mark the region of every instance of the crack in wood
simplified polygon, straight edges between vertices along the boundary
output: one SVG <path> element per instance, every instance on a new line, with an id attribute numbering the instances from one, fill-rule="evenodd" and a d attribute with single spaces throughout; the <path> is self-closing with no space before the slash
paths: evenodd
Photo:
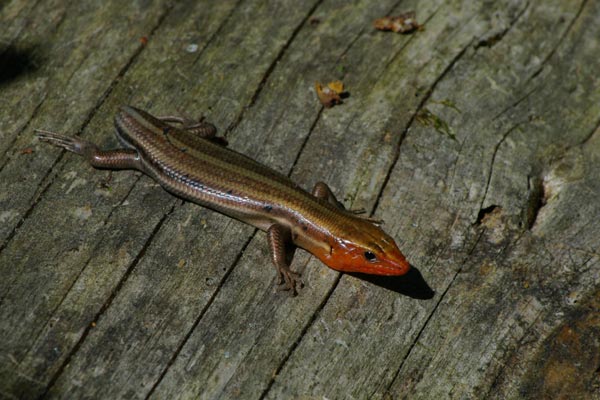
<path id="1" fill-rule="evenodd" d="M 49 321 L 43 325 L 35 339 L 32 341 L 32 345 L 28 349 L 24 358 L 33 351 L 33 348 L 41 335 L 43 334 L 45 326 L 50 325 L 50 321 L 61 307 L 64 301 L 65 301 L 72 289 L 76 284 L 83 273 L 87 268 L 90 262 L 92 261 L 96 254 L 92 251 L 92 252 L 88 258 L 84 263 L 77 275 L 72 281 L 67 290 L 65 291 L 63 296 L 57 305 L 52 311 L 50 315 Z M 122 206 L 125 201 L 126 201 L 138 182 L 141 178 L 141 175 L 139 175 L 128 191 L 123 197 L 121 201 L 116 205 L 115 205 L 109 213 L 103 220 L 101 224 L 104 226 L 110 219 L 115 210 Z M 94 250 L 98 248 L 97 245 Z"/>
<path id="2" fill-rule="evenodd" d="M 200 50 L 191 65 L 195 65 L 201 58 L 204 52 L 208 47 L 221 33 L 224 28 L 229 25 L 229 22 L 232 17 L 234 13 L 243 2 L 245 0 L 238 0 L 238 2 L 233 6 L 229 12 L 225 17 L 222 22 L 219 26 L 213 33 L 206 42 L 204 46 Z"/>
<path id="3" fill-rule="evenodd" d="M 457 278 L 461 273 L 464 265 L 469 258 L 474 252 L 485 232 L 485 229 L 481 229 L 472 247 L 468 250 L 464 260 L 461 262 L 460 266 L 456 271 L 450 282 L 444 291 L 443 291 L 438 300 L 432 309 L 429 315 L 425 320 L 422 326 L 409 347 L 408 348 L 406 353 L 396 371 L 393 378 L 390 381 L 386 388 L 386 392 L 389 392 L 396 381 L 405 363 L 416 346 L 423 333 L 427 327 L 430 321 L 436 313 L 443 300 Z"/>
<path id="4" fill-rule="evenodd" d="M 0 245 L 0 253 L 7 247 L 9 243 L 14 237 L 17 231 L 30 216 L 44 194 L 55 180 L 56 176 L 53 178 L 40 190 L 39 189 L 44 183 L 44 182 L 53 172 L 54 167 L 61 161 L 67 151 L 61 149 L 61 153 L 45 174 L 40 183 L 36 191 L 37 195 L 33 199 L 28 208 L 8 235 L 6 239 Z M 125 65 L 120 69 L 118 73 L 100 97 L 96 103 L 90 110 L 76 134 L 77 137 L 83 132 L 104 102 L 137 58 L 145 48 L 141 43 Z M 165 9 L 164 13 L 159 17 L 156 25 L 151 30 L 148 36 L 149 38 L 155 33 L 171 10 L 173 6 L 169 5 Z M 43 100 L 36 108 L 35 114 L 42 104 Z M 33 113 L 28 125 L 34 115 Z"/>
<path id="5" fill-rule="evenodd" d="M 100 309 L 95 315 L 91 322 L 87 326 L 79 339 L 73 348 L 69 352 L 63 363 L 49 381 L 44 391 L 39 397 L 41 399 L 47 397 L 50 391 L 62 374 L 73 357 L 78 351 L 85 341 L 93 327 L 111 305 L 116 297 L 135 268 L 139 263 L 154 240 L 163 225 L 170 216 L 176 209 L 175 203 L 167 213 L 166 212 L 153 230 L 151 234 L 145 242 L 142 248 L 125 272 Z"/>
<path id="6" fill-rule="evenodd" d="M 539 177 L 528 177 L 528 186 L 529 192 L 528 201 L 525 212 L 525 221 L 526 229 L 532 230 L 536 222 L 538 216 L 541 210 L 547 204 L 547 196 L 543 182 L 543 179 Z"/>
<path id="7" fill-rule="evenodd" d="M 5 153 L 4 151 L 3 157 L 5 161 L 0 167 L 0 174 L 3 170 L 8 164 L 14 158 L 10 157 L 10 152 L 15 150 L 14 146 L 18 140 L 30 126 L 31 122 L 37 115 L 40 109 L 46 98 L 46 93 L 39 103 L 34 109 L 30 116 L 21 129 L 19 129 L 15 136 L 7 147 Z"/>
<path id="8" fill-rule="evenodd" d="M 471 40 L 467 45 L 463 47 L 459 53 L 455 56 L 441 73 L 431 85 L 425 94 L 423 98 L 415 110 L 410 117 L 408 122 L 401 134 L 393 156 L 392 161 L 384 179 L 381 187 L 374 203 L 371 215 L 376 211 L 386 187 L 390 179 L 392 173 L 399 159 L 401 146 L 407 134 L 416 118 L 432 95 L 439 82 L 445 77 L 472 44 L 473 40 Z"/>
<path id="9" fill-rule="evenodd" d="M 567 147 L 565 151 L 566 152 L 567 152 L 573 147 L 584 147 L 596 134 L 600 132 L 600 118 L 598 118 L 598 120 L 594 125 L 589 134 L 581 141 L 574 146 Z"/>
<path id="10" fill-rule="evenodd" d="M 474 49 L 476 50 L 483 47 L 491 48 L 503 39 L 510 31 L 529 7 L 530 3 L 526 1 L 526 3 L 522 10 L 518 12 L 516 16 L 510 21 L 508 26 L 504 29 L 490 36 L 481 39 L 475 44 Z"/>
<path id="11" fill-rule="evenodd" d="M 241 123 L 246 111 L 254 106 L 265 85 L 275 68 L 283 57 L 289 47 L 300 31 L 306 24 L 317 8 L 321 5 L 324 0 L 318 0 L 309 10 L 308 12 L 292 32 L 291 34 L 267 69 L 258 85 L 249 102 L 246 106 L 242 108 L 235 120 L 225 129 L 224 136 L 225 136 L 234 130 Z"/>
<path id="12" fill-rule="evenodd" d="M 535 86 L 521 97 L 517 99 L 517 100 L 506 107 L 492 118 L 492 121 L 494 121 L 501 117 L 503 115 L 510 110 L 515 108 L 516 107 L 528 98 L 540 88 L 540 86 Z"/>
<path id="13" fill-rule="evenodd" d="M 555 45 L 541 63 L 538 68 L 524 83 L 528 83 L 539 75 L 555 53 L 571 30 L 575 23 L 581 15 L 588 1 L 589 0 L 583 0 L 575 16 L 571 21 Z"/>
<path id="14" fill-rule="evenodd" d="M 296 168 L 300 158 L 303 153 L 304 149 L 310 138 L 315 128 L 318 121 L 319 121 L 323 111 L 325 107 L 321 106 L 313 122 L 310 127 L 308 132 L 301 145 L 296 157 L 288 174 L 288 177 L 292 175 Z"/>
<path id="15" fill-rule="evenodd" d="M 174 204 L 170 211 L 165 214 L 159 222 L 146 242 L 113 291 L 94 318 L 93 322 L 97 321 L 110 305 L 133 270 L 145 253 L 147 248 L 166 219 L 176 209 Z M 78 132 L 79 135 L 88 125 L 96 113 L 117 84 L 129 69 L 144 49 L 145 45 L 140 45 L 100 97 L 93 108 L 91 109 Z M 44 398 L 60 376 L 74 355 L 82 345 L 90 331 L 91 323 L 86 328 L 79 340 L 71 350 L 57 372 L 52 376 L 40 398 Z M 19 228 L 31 214 L 44 194 L 56 179 L 56 175 L 41 191 L 37 197 L 0 247 L 0 252 L 4 250 Z M 161 25 L 169 13 L 173 6 L 168 4 L 163 13 L 158 19 L 157 23 L 151 30 L 148 36 L 151 37 Z M 66 152 L 64 149 L 55 162 L 54 162 L 42 181 L 53 172 L 54 168 L 62 159 Z M 85 269 L 91 259 L 91 256 L 71 285 L 72 288 L 78 278 Z M 127 198 L 134 188 L 136 183 L 140 179 L 138 177 L 129 190 L 123 200 Z M 109 219 L 116 207 L 115 206 L 104 220 L 104 224 Z M 70 291 L 69 288 L 59 305 L 60 306 Z"/>
<path id="16" fill-rule="evenodd" d="M 153 394 L 166 375 L 170 368 L 175 362 L 183 348 L 190 338 L 219 294 L 222 288 L 233 271 L 238 264 L 248 247 L 256 235 L 259 229 L 255 229 L 251 235 L 248 238 L 238 253 L 228 269 L 222 277 L 219 282 L 213 293 L 200 312 L 192 325 L 177 347 L 168 361 L 165 367 L 161 372 L 149 391 L 144 398 L 147 399 Z"/>
<path id="17" fill-rule="evenodd" d="M 54 173 L 54 168 L 62 159 L 66 151 L 67 150 L 62 150 L 58 157 L 48 170 L 40 182 L 35 192 L 33 199 L 28 208 L 15 225 L 4 240 L 0 245 L 0 254 L 5 249 L 12 240 L 16 234 L 16 233 L 23 224 L 30 216 L 42 197 L 50 187 L 55 180 L 57 175 L 56 175 L 47 182 L 48 177 Z M 2 303 L 2 299 L 0 299 L 0 306 Z M 43 187 L 44 183 L 47 183 Z"/>
<path id="18" fill-rule="evenodd" d="M 334 291 L 337 287 L 343 274 L 337 272 L 337 277 L 318 306 L 309 320 L 305 325 L 299 335 L 293 343 L 284 357 L 275 370 L 266 387 L 259 397 L 259 400 L 265 399 L 275 382 L 277 377 L 295 351 L 302 341 L 308 331 L 317 319 L 328 302 Z"/>
<path id="19" fill-rule="evenodd" d="M 516 129 L 527 122 L 519 122 L 510 128 L 503 134 L 501 139 L 498 141 L 494 147 L 490 163 L 487 179 L 485 186 L 484 192 L 479 208 L 478 215 L 484 210 L 484 206 L 487 195 L 493 174 L 494 166 L 496 157 L 500 147 L 511 133 Z"/>
<path id="20" fill-rule="evenodd" d="M 380 75 L 383 76 L 385 71 L 389 68 L 390 65 L 394 63 L 397 58 L 402 54 L 404 50 L 414 39 L 417 35 L 410 35 L 406 41 L 398 50 L 385 64 Z M 442 6 L 442 3 L 423 21 L 422 25 L 424 26 L 436 15 L 438 11 Z M 389 14 L 392 12 L 388 13 Z"/>
<path id="21" fill-rule="evenodd" d="M 538 216 L 542 208 L 547 205 L 548 197 L 543 177 L 536 176 L 534 177 L 528 176 L 528 201 L 524 213 L 525 228 L 528 230 L 533 230 L 535 226 Z M 583 147 L 596 133 L 600 128 L 600 118 L 594 125 L 590 132 L 583 140 L 576 144 L 566 147 L 563 154 L 567 154 L 572 149 L 576 147 Z"/>
<path id="22" fill-rule="evenodd" d="M 481 225 L 481 224 L 485 217 L 493 213 L 498 209 L 502 208 L 498 205 L 493 204 L 493 205 L 487 207 L 482 209 L 480 209 L 479 213 L 478 213 L 475 225 Z"/>

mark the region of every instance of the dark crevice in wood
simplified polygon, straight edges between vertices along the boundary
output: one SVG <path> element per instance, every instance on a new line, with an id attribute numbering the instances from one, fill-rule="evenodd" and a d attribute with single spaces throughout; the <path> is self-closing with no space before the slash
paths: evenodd
<path id="1" fill-rule="evenodd" d="M 533 229 L 540 211 L 542 207 L 546 206 L 547 201 L 543 179 L 538 177 L 528 177 L 529 196 L 526 211 L 526 228 L 529 230 Z"/>
<path id="2" fill-rule="evenodd" d="M 398 50 L 385 64 L 380 75 L 383 76 L 384 72 L 388 69 L 390 65 L 394 63 L 397 58 L 402 54 L 404 50 L 411 42 L 416 36 L 416 34 L 411 34 L 406 41 Z M 439 5 L 427 18 L 422 24 L 424 26 L 436 15 L 438 11 L 443 5 Z"/>
<path id="3" fill-rule="evenodd" d="M 28 129 L 31 122 L 37 115 L 41 107 L 45 100 L 46 96 L 44 96 L 36 106 L 28 119 L 20 130 L 14 136 L 11 141 L 8 145 L 3 155 L 5 161 L 0 167 L 0 173 L 2 173 L 4 168 L 6 167 L 13 158 L 10 155 L 10 151 L 15 152 L 14 146 L 21 135 Z M 18 151 L 16 156 L 19 156 Z"/>
<path id="4" fill-rule="evenodd" d="M 204 52 L 213 41 L 218 37 L 219 37 L 223 29 L 229 25 L 229 22 L 234 13 L 240 6 L 240 5 L 245 0 L 239 0 L 231 9 L 229 13 L 225 17 L 217 29 L 213 32 L 195 58 L 192 64 L 195 65 L 201 58 Z"/>
<path id="5" fill-rule="evenodd" d="M 118 204 L 111 209 L 108 215 L 104 218 L 102 222 L 102 226 L 106 225 L 110 219 L 114 212 L 116 210 L 121 207 L 128 198 L 133 191 L 137 184 L 142 178 L 142 174 L 138 172 L 137 173 L 133 172 L 136 176 L 135 180 L 131 185 L 129 189 L 125 195 Z"/>
<path id="6" fill-rule="evenodd" d="M 425 94 L 415 110 L 410 117 L 409 120 L 401 134 L 398 143 L 395 148 L 393 158 L 376 198 L 371 215 L 376 211 L 385 189 L 389 181 L 393 171 L 399 159 L 401 147 L 409 130 L 416 118 L 423 108 L 426 103 L 430 98 L 440 81 L 445 78 L 445 77 L 458 61 L 466 52 L 472 43 L 472 41 L 465 45 L 461 50 L 451 61 L 431 85 Z"/>
<path id="7" fill-rule="evenodd" d="M 540 86 L 536 86 L 527 92 L 521 97 L 517 99 L 517 100 L 506 107 L 492 118 L 492 121 L 494 121 L 501 117 L 503 115 L 510 110 L 515 108 L 528 98 L 535 92 L 540 88 Z"/>
<path id="8" fill-rule="evenodd" d="M 484 191 L 481 202 L 479 207 L 478 216 L 484 208 L 485 201 L 487 197 L 493 174 L 494 166 L 496 157 L 500 147 L 505 141 L 510 134 L 516 129 L 524 124 L 521 122 L 516 124 L 510 128 L 503 134 L 502 138 L 498 141 L 494 147 L 491 159 L 487 178 Z"/>
<path id="9" fill-rule="evenodd" d="M 450 282 L 446 288 L 442 293 L 418 332 L 415 337 L 398 367 L 394 376 L 390 381 L 385 390 L 389 392 L 397 379 L 405 363 L 416 346 L 423 333 L 447 294 L 462 271 L 464 265 L 467 261 L 469 257 L 473 254 L 483 235 L 485 230 L 480 230 L 480 231 L 471 248 L 467 252 L 467 254 L 460 266 L 456 271 Z"/>
<path id="10" fill-rule="evenodd" d="M 475 44 L 474 49 L 476 50 L 482 47 L 490 48 L 502 40 L 510 31 L 529 7 L 530 3 L 528 1 L 520 12 L 510 21 L 508 26 L 503 30 L 492 35 L 481 39 Z"/>
<path id="11" fill-rule="evenodd" d="M 556 44 L 542 61 L 537 70 L 533 72 L 531 76 L 527 79 L 525 83 L 529 82 L 535 78 L 541 73 L 545 66 L 550 60 L 562 43 L 571 30 L 575 23 L 581 15 L 586 5 L 588 0 L 583 0 L 574 18 L 570 22 L 568 26 L 560 37 Z"/>
<path id="12" fill-rule="evenodd" d="M 125 273 L 107 300 L 96 315 L 93 322 L 96 322 L 112 302 L 118 292 L 133 270 L 145 253 L 147 248 L 162 225 L 167 218 L 175 210 L 175 204 L 161 219 L 146 242 L 143 247 Z M 90 111 L 77 133 L 79 135 L 88 125 L 93 117 L 113 90 L 116 85 L 122 78 L 146 46 L 140 45 L 100 97 L 93 108 Z M 65 360 L 50 380 L 45 390 L 39 398 L 44 398 L 60 376 L 72 358 L 77 352 L 85 340 L 90 331 L 92 324 L 89 324 L 78 341 L 68 354 Z M 29 216 L 44 194 L 55 180 L 55 178 L 47 183 L 11 233 L 8 239 L 4 242 L 0 248 L 0 252 L 4 249 L 19 228 Z M 148 36 L 151 37 L 160 26 L 172 8 L 172 6 L 168 6 L 158 20 L 156 25 L 152 28 Z M 46 177 L 51 174 L 54 168 L 60 161 L 67 150 L 63 150 L 46 175 Z M 131 187 L 123 201 L 127 198 L 135 186 L 136 180 Z M 112 214 L 114 208 L 104 220 L 104 224 Z M 70 290 L 66 292 L 64 299 Z M 85 266 L 80 273 L 85 269 Z"/>
<path id="13" fill-rule="evenodd" d="M 314 130 L 318 121 L 319 121 L 323 111 L 325 107 L 321 106 L 314 120 L 311 125 L 307 134 L 304 139 L 296 156 L 288 174 L 288 178 L 292 175 L 295 170 L 306 145 L 311 137 Z"/>
<path id="14" fill-rule="evenodd" d="M 300 344 L 310 328 L 315 322 L 337 287 L 343 274 L 338 273 L 338 275 L 317 308 L 316 308 L 308 322 L 304 326 L 301 332 L 275 370 L 265 389 L 259 397 L 259 400 L 263 400 L 268 394 L 275 382 L 276 378 L 282 370 L 287 362 Z"/>
<path id="15" fill-rule="evenodd" d="M 595 135 L 598 132 L 600 132 L 600 117 L 597 122 L 596 122 L 588 135 L 580 142 L 575 146 L 579 147 L 582 147 L 586 145 Z M 572 146 L 571 147 L 567 147 L 566 151 L 570 150 Z"/>
<path id="16" fill-rule="evenodd" d="M 18 230 L 29 217 L 39 202 L 56 178 L 56 174 L 53 178 L 46 182 L 48 178 L 54 171 L 55 166 L 61 161 L 66 150 L 61 150 L 61 153 L 48 170 L 42 179 L 40 185 L 36 191 L 37 194 L 33 196 L 33 199 L 29 207 L 15 225 L 0 246 L 0 254 L 6 248 L 15 235 Z M 0 304 L 3 302 L 0 299 Z"/>
<path id="17" fill-rule="evenodd" d="M 289 47 L 300 31 L 307 23 L 318 7 L 322 4 L 323 0 L 318 0 L 310 9 L 301 22 L 297 25 L 288 39 L 267 69 L 258 85 L 249 102 L 240 112 L 237 117 L 224 131 L 224 136 L 231 132 L 241 123 L 246 111 L 254 106 L 265 85 L 275 68 L 281 60 Z"/>
<path id="18" fill-rule="evenodd" d="M 85 341 L 93 327 L 104 314 L 111 305 L 125 283 L 135 268 L 144 256 L 149 247 L 165 222 L 174 211 L 177 205 L 173 205 L 168 212 L 164 214 L 144 244 L 142 248 L 125 272 L 100 309 L 96 314 L 91 322 L 87 326 L 78 341 L 68 354 L 64 361 L 50 380 L 45 390 L 39 398 L 45 398 L 60 377 L 71 360 Z"/>
<path id="19" fill-rule="evenodd" d="M 99 109 L 118 83 L 122 78 L 146 46 L 140 44 L 128 61 L 121 69 L 89 112 L 75 136 L 79 136 L 88 125 Z M 0 246 L 0 253 L 4 250 L 15 235 L 18 230 L 29 217 L 41 199 L 43 195 L 54 181 L 56 177 L 47 182 L 45 186 L 39 190 L 39 194 L 33 197 L 33 201 L 6 238 Z M 159 18 L 156 25 L 152 28 L 148 36 L 150 39 L 160 26 L 170 11 L 173 6 L 169 6 Z M 60 161 L 67 150 L 62 150 L 61 153 L 46 173 L 41 181 L 41 185 L 52 172 L 54 168 Z M 31 121 L 43 102 L 38 105 L 29 121 Z"/>
<path id="20" fill-rule="evenodd" d="M 162 381 L 170 368 L 175 362 L 185 345 L 188 341 L 219 294 L 225 283 L 239 262 L 258 231 L 256 228 L 246 241 L 225 273 L 222 277 L 210 298 L 200 312 L 192 325 L 173 353 L 171 357 L 153 385 L 145 397 L 145 400 L 152 396 L 156 389 Z"/>
<path id="21" fill-rule="evenodd" d="M 529 194 L 527 206 L 525 213 L 526 228 L 529 230 L 533 229 L 536 223 L 540 211 L 547 203 L 548 197 L 544 183 L 543 177 L 528 177 L 528 184 Z M 600 117 L 594 124 L 590 131 L 583 140 L 573 145 L 567 146 L 564 150 L 564 154 L 568 153 L 571 149 L 584 146 L 594 137 L 597 132 L 600 132 Z"/>
<path id="22" fill-rule="evenodd" d="M 383 77 L 384 73 L 388 69 L 390 65 L 394 63 L 399 56 L 403 53 L 405 49 L 411 42 L 415 37 L 415 35 L 411 35 L 406 41 L 396 52 L 385 64 L 379 77 Z"/>
<path id="23" fill-rule="evenodd" d="M 360 31 L 341 54 L 336 61 L 334 65 L 337 65 L 341 59 L 345 56 L 355 43 L 365 32 L 366 28 L 362 27 Z M 391 15 L 397 7 L 398 8 L 402 3 L 402 0 L 401 0 L 392 5 L 388 10 L 385 15 Z M 391 60 L 395 59 L 398 54 L 401 53 L 406 46 L 410 41 L 414 35 L 411 35 L 402 47 L 392 56 Z M 383 69 L 384 71 L 390 63 L 390 61 L 387 62 Z M 436 9 L 433 14 L 438 11 Z"/>
<path id="24" fill-rule="evenodd" d="M 495 205 L 491 205 L 491 206 L 481 209 L 480 210 L 477 217 L 476 224 L 477 225 L 481 225 L 482 222 L 485 217 L 495 212 L 501 206 Z"/>
<path id="25" fill-rule="evenodd" d="M 87 268 L 92 259 L 93 259 L 95 255 L 92 251 L 92 253 L 84 263 L 77 275 L 72 281 L 68 289 L 64 293 L 60 301 L 50 314 L 50 319 L 56 314 L 57 310 L 59 310 L 73 288 L 78 281 L 82 274 Z M 139 175 L 128 191 L 118 204 L 114 206 L 107 216 L 102 221 L 101 225 L 106 225 L 115 210 L 123 205 L 124 202 L 126 201 L 138 182 L 142 175 Z M 36 338 L 32 342 L 32 346 L 28 349 L 27 353 L 31 352 L 33 347 L 38 340 L 39 336 L 43 333 L 44 329 L 42 328 L 46 325 L 50 325 L 47 323 L 42 326 Z"/>
<path id="26" fill-rule="evenodd" d="M 479 398 L 484 398 L 486 399 L 493 398 L 498 395 L 497 391 L 501 384 L 506 370 L 509 365 L 504 361 L 499 361 L 499 366 L 493 378 L 485 395 L 484 395 Z M 525 344 L 524 341 L 532 326 L 539 320 L 540 316 L 537 316 L 534 320 L 527 328 L 513 349 L 504 356 L 504 360 L 510 360 L 510 356 L 514 356 L 515 351 L 522 347 L 521 346 Z"/>
<path id="27" fill-rule="evenodd" d="M 333 65 L 335 68 L 339 64 L 341 60 L 345 57 L 348 52 L 359 39 L 363 36 L 365 32 L 365 28 L 361 28 L 357 35 L 353 38 L 342 52 L 337 58 Z M 343 79 L 344 75 L 343 73 L 341 77 L 340 75 L 340 79 Z"/>

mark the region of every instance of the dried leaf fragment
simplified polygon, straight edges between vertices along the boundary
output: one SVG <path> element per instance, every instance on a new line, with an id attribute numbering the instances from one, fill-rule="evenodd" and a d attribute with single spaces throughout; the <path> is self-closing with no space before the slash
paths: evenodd
<path id="1" fill-rule="evenodd" d="M 377 30 L 386 31 L 392 31 L 398 33 L 410 33 L 416 30 L 422 30 L 423 26 L 418 23 L 415 17 L 415 11 L 411 11 L 399 15 L 394 17 L 388 16 L 381 18 L 375 20 L 373 24 Z"/>
<path id="2" fill-rule="evenodd" d="M 316 92 L 320 102 L 327 108 L 331 108 L 335 105 L 342 103 L 342 95 L 344 91 L 344 87 L 343 82 L 337 80 L 337 81 L 328 82 L 327 86 L 323 86 L 320 82 L 315 82 L 315 86 Z"/>
<path id="3" fill-rule="evenodd" d="M 330 89 L 334 91 L 338 94 L 340 95 L 343 93 L 344 89 L 344 85 L 342 81 L 338 80 L 337 81 L 333 81 L 328 83 L 327 85 Z"/>

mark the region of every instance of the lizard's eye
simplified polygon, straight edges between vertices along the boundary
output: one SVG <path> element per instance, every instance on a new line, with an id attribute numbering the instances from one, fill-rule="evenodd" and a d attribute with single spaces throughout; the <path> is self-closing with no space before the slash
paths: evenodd
<path id="1" fill-rule="evenodd" d="M 376 260 L 376 257 L 374 253 L 369 251 L 365 251 L 364 254 L 364 256 L 366 260 L 371 262 Z"/>

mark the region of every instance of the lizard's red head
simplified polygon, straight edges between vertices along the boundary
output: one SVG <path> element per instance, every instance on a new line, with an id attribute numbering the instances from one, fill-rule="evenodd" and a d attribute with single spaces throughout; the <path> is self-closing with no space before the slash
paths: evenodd
<path id="1" fill-rule="evenodd" d="M 343 272 L 357 272 L 376 275 L 398 276 L 406 274 L 410 270 L 410 265 L 391 237 L 371 221 L 357 218 L 352 228 L 345 230 L 344 235 L 336 238 L 333 243 L 329 243 L 331 250 L 327 252 L 313 252 L 321 261 L 331 268 Z"/>

